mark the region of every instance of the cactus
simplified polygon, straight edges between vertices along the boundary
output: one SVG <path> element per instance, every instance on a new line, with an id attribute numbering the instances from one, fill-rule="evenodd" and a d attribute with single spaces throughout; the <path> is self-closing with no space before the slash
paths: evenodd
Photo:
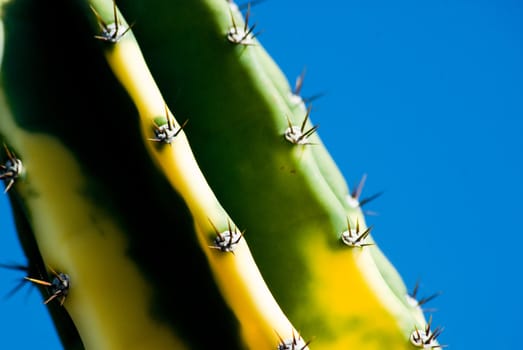
<path id="1" fill-rule="evenodd" d="M 2 2 L 2 36 L 0 136 L 4 144 L 0 171 L 28 262 L 26 281 L 39 286 L 65 349 L 118 349 L 122 348 L 189 349 L 393 349 L 440 348 L 437 338 L 442 329 L 427 321 L 415 296 L 409 296 L 400 276 L 378 248 L 361 209 L 358 190 L 351 192 L 320 138 L 318 126 L 312 123 L 314 109 L 299 96 L 257 39 L 248 4 L 243 14 L 237 4 L 224 0 L 179 1 L 167 0 L 132 1 L 88 0 L 45 2 L 14 0 Z"/>

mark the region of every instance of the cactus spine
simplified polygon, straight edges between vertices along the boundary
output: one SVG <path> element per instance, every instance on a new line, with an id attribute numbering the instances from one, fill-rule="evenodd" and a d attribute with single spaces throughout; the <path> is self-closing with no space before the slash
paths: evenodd
<path id="1" fill-rule="evenodd" d="M 403 282 L 375 244 L 358 203 L 351 197 L 344 179 L 319 138 L 317 126 L 311 122 L 313 109 L 293 93 L 286 79 L 255 37 L 255 28 L 233 3 L 224 0 L 180 1 L 120 1 L 117 7 L 111 0 L 59 1 L 52 5 L 23 0 L 5 2 L 1 15 L 5 26 L 0 133 L 5 144 L 2 173 L 19 225 L 21 239 L 29 242 L 26 249 L 29 264 L 45 276 L 28 276 L 31 281 L 48 280 L 44 292 L 60 293 L 48 304 L 64 317 L 54 316 L 66 348 L 108 349 L 135 348 L 189 349 L 205 348 L 298 349 L 313 349 L 393 349 L 438 348 L 439 328 L 431 329 L 418 305 L 409 301 Z M 79 332 L 72 338 L 66 336 L 73 325 Z"/>

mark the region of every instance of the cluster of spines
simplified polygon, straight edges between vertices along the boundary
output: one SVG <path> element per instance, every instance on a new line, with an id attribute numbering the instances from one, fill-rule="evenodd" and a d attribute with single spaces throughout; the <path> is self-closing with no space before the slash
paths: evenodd
<path id="1" fill-rule="evenodd" d="M 0 179 L 3 179 L 6 184 L 5 188 L 4 193 L 8 192 L 12 187 L 17 179 L 23 174 L 24 170 L 23 164 L 21 160 L 4 144 L 4 148 L 6 156 L 6 160 L 4 164 L 0 164 Z"/>

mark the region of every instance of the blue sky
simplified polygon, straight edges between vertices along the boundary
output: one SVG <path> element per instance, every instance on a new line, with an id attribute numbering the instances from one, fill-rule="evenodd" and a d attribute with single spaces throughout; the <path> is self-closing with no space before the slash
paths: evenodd
<path id="1" fill-rule="evenodd" d="M 253 7 L 251 18 L 263 32 L 258 38 L 292 82 L 306 66 L 307 71 L 302 95 L 307 96 L 325 92 L 323 97 L 315 101 L 311 119 L 320 126 L 318 132 L 351 186 L 355 185 L 364 174 L 368 175 L 363 197 L 384 190 L 383 195 L 366 207 L 379 215 L 368 217 L 376 241 L 399 271 L 410 288 L 421 280 L 420 296 L 443 292 L 428 305 L 438 310 L 433 313 L 434 324 L 446 327 L 440 339 L 452 349 L 521 349 L 520 332 L 523 288 L 520 284 L 522 262 L 520 250 L 523 240 L 523 231 L 519 227 L 523 194 L 523 2 L 513 0 L 468 1 L 462 0 L 333 1 L 328 3 L 308 0 L 269 0 Z M 39 294 L 35 290 L 28 295 L 22 292 L 7 300 L 0 300 L 2 339 L 11 339 L 17 348 L 60 349 Z M 5 262 L 25 262 L 12 228 L 6 196 L 0 198 L 0 261 Z M 22 275 L 16 272 L 0 270 L 0 294 L 7 293 Z M 31 329 L 31 339 L 21 334 Z"/>

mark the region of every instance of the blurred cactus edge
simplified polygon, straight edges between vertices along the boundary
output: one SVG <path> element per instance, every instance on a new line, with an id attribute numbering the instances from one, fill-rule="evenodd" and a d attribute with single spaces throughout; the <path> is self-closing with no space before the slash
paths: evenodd
<path id="1" fill-rule="evenodd" d="M 64 349 L 315 349 L 390 350 L 442 348 L 437 339 L 443 328 L 432 326 L 415 292 L 408 292 L 401 277 L 378 247 L 362 210 L 361 187 L 351 190 L 320 138 L 310 101 L 300 96 L 301 78 L 292 86 L 259 41 L 251 13 L 253 6 L 276 6 L 271 2 L 236 3 L 223 0 L 98 0 L 2 0 L 1 7 L 0 175 L 11 207 L 20 243 L 27 258 L 26 265 L 2 267 L 23 269 L 23 282 L 39 287 Z"/>

